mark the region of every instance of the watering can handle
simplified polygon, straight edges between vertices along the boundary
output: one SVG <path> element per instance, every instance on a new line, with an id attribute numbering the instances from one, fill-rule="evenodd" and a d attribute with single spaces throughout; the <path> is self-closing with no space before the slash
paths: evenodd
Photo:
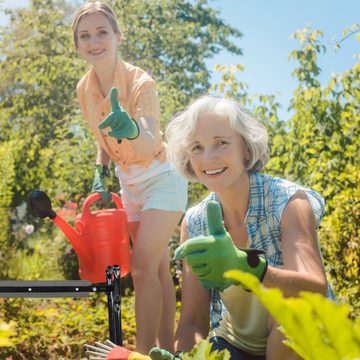
<path id="1" fill-rule="evenodd" d="M 101 200 L 101 196 L 100 193 L 96 192 L 89 195 L 85 200 L 83 206 L 83 215 L 89 215 L 92 213 L 91 212 L 90 208 L 92 204 L 99 200 Z M 117 208 L 119 209 L 123 209 L 123 205 L 120 197 L 118 194 L 111 192 L 112 199 L 116 205 Z"/>

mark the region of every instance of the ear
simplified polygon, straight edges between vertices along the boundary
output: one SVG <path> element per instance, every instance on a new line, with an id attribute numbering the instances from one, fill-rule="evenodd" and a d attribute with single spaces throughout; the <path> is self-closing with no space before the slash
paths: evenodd
<path id="1" fill-rule="evenodd" d="M 117 33 L 116 34 L 116 42 L 118 47 L 120 45 L 122 41 L 122 37 L 121 34 Z"/>
<path id="2" fill-rule="evenodd" d="M 251 158 L 251 153 L 248 147 L 247 146 L 244 150 L 244 154 L 245 160 L 250 160 Z"/>

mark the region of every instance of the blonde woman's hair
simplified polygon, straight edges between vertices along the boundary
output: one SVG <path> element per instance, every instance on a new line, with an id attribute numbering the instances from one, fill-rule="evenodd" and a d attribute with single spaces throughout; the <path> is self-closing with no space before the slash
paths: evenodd
<path id="1" fill-rule="evenodd" d="M 83 5 L 78 8 L 73 17 L 72 26 L 73 36 L 74 42 L 76 49 L 78 46 L 78 39 L 77 32 L 80 20 L 81 20 L 88 15 L 94 13 L 99 12 L 106 16 L 114 32 L 119 34 L 123 37 L 123 34 L 118 25 L 115 13 L 114 12 L 111 7 L 106 4 L 99 1 L 90 2 Z"/>
<path id="2" fill-rule="evenodd" d="M 190 157 L 189 146 L 192 140 L 191 139 L 196 130 L 198 123 L 198 119 L 204 115 L 211 114 L 226 116 L 229 120 L 231 128 L 239 135 L 245 147 L 249 150 L 250 158 L 244 165 L 248 172 L 256 172 L 262 170 L 269 159 L 268 136 L 265 127 L 261 124 L 251 115 L 234 99 L 209 96 L 205 95 L 197 99 L 187 108 L 182 113 L 175 115 L 168 125 L 166 130 L 167 146 L 167 152 L 168 158 L 174 165 L 179 172 L 188 179 L 192 181 L 198 181 L 190 163 Z"/>

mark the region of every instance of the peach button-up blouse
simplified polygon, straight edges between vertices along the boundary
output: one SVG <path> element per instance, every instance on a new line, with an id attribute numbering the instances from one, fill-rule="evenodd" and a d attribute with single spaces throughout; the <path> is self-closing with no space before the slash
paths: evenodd
<path id="1" fill-rule="evenodd" d="M 152 118 L 155 122 L 157 128 L 155 149 L 152 155 L 148 157 L 140 156 L 134 151 L 130 140 L 123 139 L 120 145 L 115 138 L 108 136 L 108 134 L 112 129 L 108 128 L 100 130 L 97 125 L 110 113 L 111 109 L 109 96 L 104 97 L 101 92 L 95 72 L 92 67 L 79 82 L 77 86 L 77 95 L 81 110 L 100 147 L 105 150 L 113 161 L 122 168 L 120 169 L 126 172 L 128 166 L 134 164 L 146 167 L 155 159 L 164 162 L 166 158 L 165 144 L 162 138 L 162 134 L 160 130 L 160 120 L 159 101 L 157 95 L 155 81 L 143 70 L 119 59 L 115 70 L 114 81 L 112 86 L 118 88 L 119 100 L 121 105 L 136 122 L 142 117 L 147 118 Z"/>

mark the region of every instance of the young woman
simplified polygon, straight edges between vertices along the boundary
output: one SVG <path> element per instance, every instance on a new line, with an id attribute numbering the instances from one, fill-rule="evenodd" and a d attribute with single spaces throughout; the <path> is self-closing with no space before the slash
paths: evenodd
<path id="1" fill-rule="evenodd" d="M 104 185 L 105 180 L 108 175 L 108 166 L 110 159 L 116 164 L 115 171 L 120 183 L 123 205 L 127 212 L 130 234 L 133 242 L 131 266 L 135 292 L 136 328 L 137 351 L 147 353 L 156 342 L 162 347 L 172 350 L 175 312 L 175 295 L 173 282 L 169 269 L 168 242 L 186 207 L 187 199 L 187 181 L 176 173 L 166 158 L 165 146 L 160 129 L 159 106 L 155 82 L 145 71 L 122 60 L 118 55 L 118 49 L 123 36 L 120 30 L 113 10 L 105 4 L 97 1 L 83 5 L 76 12 L 73 19 L 72 28 L 76 48 L 81 57 L 89 63 L 90 69 L 79 82 L 77 88 L 77 95 L 84 118 L 95 136 L 98 150 L 93 190 L 101 193 L 104 200 L 108 200 L 108 193 Z"/>

